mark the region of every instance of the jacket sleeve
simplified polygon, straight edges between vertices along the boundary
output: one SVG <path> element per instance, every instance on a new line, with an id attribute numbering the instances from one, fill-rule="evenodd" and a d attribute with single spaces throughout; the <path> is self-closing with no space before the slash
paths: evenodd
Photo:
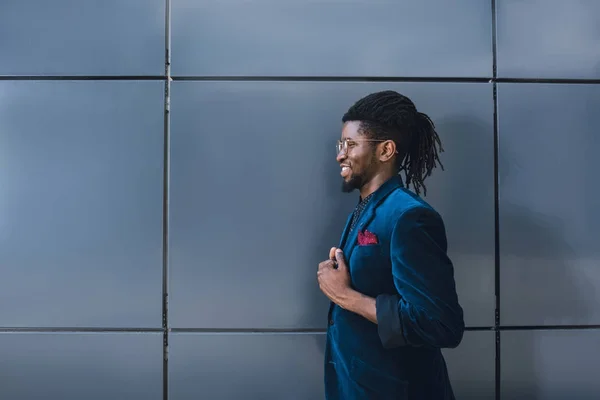
<path id="1" fill-rule="evenodd" d="M 390 250 L 393 278 L 397 293 L 379 295 L 376 299 L 376 310 L 379 336 L 384 347 L 389 348 L 404 346 L 422 346 L 440 348 L 453 348 L 458 346 L 462 340 L 464 329 L 463 311 L 459 303 L 455 285 L 453 264 L 447 255 L 447 244 L 444 224 L 439 214 L 428 208 L 419 206 L 405 211 L 395 224 L 391 237 Z"/>

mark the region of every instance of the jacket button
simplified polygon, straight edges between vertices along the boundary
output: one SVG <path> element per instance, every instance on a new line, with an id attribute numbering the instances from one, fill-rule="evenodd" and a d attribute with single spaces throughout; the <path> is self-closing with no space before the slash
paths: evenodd
<path id="1" fill-rule="evenodd" d="M 334 325 L 334 323 L 333 319 L 330 319 L 329 321 L 329 325 Z"/>

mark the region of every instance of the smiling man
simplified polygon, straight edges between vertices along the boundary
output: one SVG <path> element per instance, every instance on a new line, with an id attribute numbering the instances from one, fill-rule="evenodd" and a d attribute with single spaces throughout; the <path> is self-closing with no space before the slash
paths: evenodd
<path id="1" fill-rule="evenodd" d="M 454 348 L 460 344 L 464 330 L 463 312 L 456 293 L 453 265 L 447 254 L 445 226 L 440 215 L 419 196 L 421 189 L 426 194 L 424 180 L 438 164 L 441 144 L 432 122 L 426 114 L 420 113 L 410 99 L 392 90 L 370 94 L 356 102 L 343 117 L 342 135 L 336 150 L 345 192 L 359 190 L 360 198 L 357 207 L 349 217 L 339 245 L 331 249 L 328 259 L 319 264 L 317 273 L 320 289 L 331 301 L 325 360 L 325 386 L 327 400 L 389 399 L 444 400 L 455 399 L 441 348 Z M 406 188 L 401 177 L 402 171 L 405 177 Z M 407 190 L 411 183 L 415 192 Z"/>

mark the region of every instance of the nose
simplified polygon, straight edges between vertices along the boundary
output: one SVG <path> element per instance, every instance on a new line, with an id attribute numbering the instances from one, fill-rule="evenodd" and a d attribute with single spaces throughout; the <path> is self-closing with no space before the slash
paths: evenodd
<path id="1" fill-rule="evenodd" d="M 344 161 L 347 157 L 347 156 L 346 152 L 343 149 L 339 151 L 336 157 L 337 162 L 340 163 Z"/>

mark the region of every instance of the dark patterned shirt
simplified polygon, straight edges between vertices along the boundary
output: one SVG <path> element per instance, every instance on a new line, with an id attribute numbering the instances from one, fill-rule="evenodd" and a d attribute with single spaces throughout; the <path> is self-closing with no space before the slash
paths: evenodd
<path id="1" fill-rule="evenodd" d="M 350 231 L 354 230 L 356 224 L 362 213 L 366 207 L 373 196 L 375 192 L 374 192 L 361 200 L 360 200 L 353 213 L 350 229 Z"/>

